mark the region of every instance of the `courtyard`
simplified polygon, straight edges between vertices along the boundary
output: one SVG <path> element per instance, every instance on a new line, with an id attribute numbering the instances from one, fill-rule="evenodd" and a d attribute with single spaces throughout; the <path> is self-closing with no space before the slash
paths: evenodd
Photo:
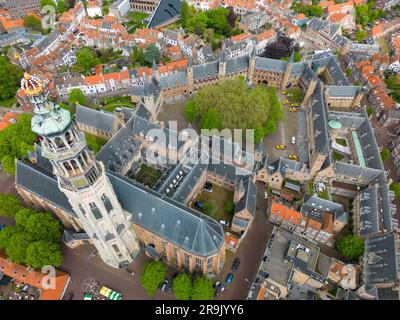
<path id="1" fill-rule="evenodd" d="M 204 209 L 202 210 L 195 207 L 194 208 L 206 214 L 217 221 L 224 220 L 231 223 L 233 216 L 234 209 L 233 202 L 233 191 L 227 189 L 223 187 L 217 185 L 213 185 L 213 192 L 208 192 L 203 190 L 194 202 L 199 202 L 204 205 Z M 228 209 L 231 209 L 230 213 Z"/>
<path id="2" fill-rule="evenodd" d="M 162 173 L 161 171 L 152 167 L 146 164 L 142 164 L 139 170 L 132 178 L 136 180 L 137 182 L 141 183 L 150 188 L 153 187 L 160 177 L 161 177 Z"/>

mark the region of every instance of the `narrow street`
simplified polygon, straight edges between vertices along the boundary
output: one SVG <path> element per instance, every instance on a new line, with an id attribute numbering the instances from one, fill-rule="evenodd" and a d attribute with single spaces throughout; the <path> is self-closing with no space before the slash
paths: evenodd
<path id="1" fill-rule="evenodd" d="M 273 228 L 274 227 L 266 222 L 267 202 L 264 196 L 265 186 L 261 183 L 257 183 L 257 205 L 256 216 L 249 232 L 234 255 L 227 256 L 225 264 L 220 274 L 215 280 L 221 281 L 226 289 L 226 293 L 216 298 L 219 300 L 241 300 L 246 299 L 251 283 L 254 279 L 267 243 Z M 240 257 L 241 262 L 237 271 L 229 287 L 225 287 L 225 281 L 227 276 L 230 272 L 233 260 L 237 257 Z"/>

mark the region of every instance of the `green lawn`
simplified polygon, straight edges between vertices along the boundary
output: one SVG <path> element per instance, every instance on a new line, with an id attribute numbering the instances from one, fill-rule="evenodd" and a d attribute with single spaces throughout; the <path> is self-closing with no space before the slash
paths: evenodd
<path id="1" fill-rule="evenodd" d="M 129 21 L 126 22 L 126 26 L 129 30 L 129 33 L 134 33 L 137 28 L 146 28 L 146 26 L 143 22 L 144 19 L 148 17 L 148 14 L 146 13 L 137 12 L 133 12 L 128 15 L 128 17 Z"/>
<path id="2" fill-rule="evenodd" d="M 140 169 L 139 171 L 134 177 L 135 180 L 145 185 L 145 186 L 152 187 L 158 180 L 162 174 L 162 172 L 161 171 L 147 165 L 146 164 L 142 164 Z"/>
<path id="3" fill-rule="evenodd" d="M 231 223 L 233 216 L 233 212 L 225 212 L 225 202 L 233 200 L 233 192 L 227 189 L 220 186 L 214 184 L 213 188 L 213 192 L 207 192 L 203 190 L 196 200 L 204 204 L 206 209 L 202 212 L 213 218 L 218 221 L 223 220 L 227 221 Z"/>
<path id="4" fill-rule="evenodd" d="M 118 97 L 113 97 L 108 99 L 104 99 L 100 102 L 103 104 L 102 109 L 109 112 L 113 112 L 116 108 L 120 107 L 133 108 L 135 107 L 135 104 L 130 100 L 132 99 L 128 96 L 116 96 Z"/>
<path id="5" fill-rule="evenodd" d="M 11 108 L 17 101 L 15 97 L 12 98 L 3 100 L 0 100 L 0 106 L 7 107 L 7 108 Z"/>
<path id="6" fill-rule="evenodd" d="M 87 144 L 92 151 L 96 154 L 101 148 L 101 147 L 107 143 L 107 140 L 93 135 L 88 133 L 85 133 L 86 139 Z"/>
<path id="7" fill-rule="evenodd" d="M 333 151 L 333 156 L 334 160 L 339 161 L 345 158 L 345 156 L 337 152 Z"/>
<path id="8" fill-rule="evenodd" d="M 318 197 L 323 198 L 321 199 L 329 200 L 329 196 L 328 191 L 325 187 L 324 191 L 320 192 L 318 192 Z"/>
<path id="9" fill-rule="evenodd" d="M 339 139 L 339 138 L 335 140 L 338 144 L 343 146 L 346 147 L 347 147 L 347 143 L 345 139 Z"/>
<path id="10" fill-rule="evenodd" d="M 313 181 L 309 181 L 308 184 L 308 194 L 311 195 L 312 195 L 313 191 L 313 187 L 314 185 Z"/>

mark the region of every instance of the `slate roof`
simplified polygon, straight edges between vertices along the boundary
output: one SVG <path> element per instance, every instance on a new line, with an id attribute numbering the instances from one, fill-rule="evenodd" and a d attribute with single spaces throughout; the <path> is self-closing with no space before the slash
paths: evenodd
<path id="1" fill-rule="evenodd" d="M 359 232 L 361 237 L 365 237 L 380 230 L 379 215 L 380 209 L 381 207 L 378 200 L 378 196 L 379 192 L 378 189 L 378 185 L 374 185 L 360 192 L 359 197 Z"/>
<path id="2" fill-rule="evenodd" d="M 221 225 L 214 220 L 169 198 L 160 197 L 160 195 L 149 189 L 133 183 L 126 178 L 108 173 L 107 175 L 111 182 L 115 192 L 123 208 L 131 214 L 134 223 L 154 233 L 176 245 L 181 247 L 186 250 L 200 256 L 207 256 L 218 252 L 224 242 L 224 233 Z"/>
<path id="3" fill-rule="evenodd" d="M 324 99 L 322 90 L 322 86 L 319 82 L 313 94 L 312 99 L 312 105 L 311 109 L 312 115 L 314 132 L 313 135 L 315 142 L 315 149 L 323 154 L 327 154 L 329 150 L 330 139 L 329 137 L 328 128 L 327 117 Z"/>
<path id="4" fill-rule="evenodd" d="M 315 194 L 311 196 L 306 196 L 305 201 L 301 207 L 300 212 L 307 216 L 317 220 L 322 221 L 324 213 L 331 213 L 335 216 L 335 220 L 340 220 L 347 224 L 347 219 L 343 219 L 344 213 L 344 209 L 342 205 L 325 199 L 320 198 Z"/>
<path id="5" fill-rule="evenodd" d="M 242 56 L 232 59 L 227 59 L 226 64 L 226 74 L 230 74 L 237 73 L 242 71 L 246 71 L 248 67 L 248 56 Z"/>
<path id="6" fill-rule="evenodd" d="M 266 58 L 260 57 L 256 57 L 256 61 L 255 68 L 257 70 L 269 71 L 273 72 L 284 73 L 288 62 L 284 61 Z"/>
<path id="7" fill-rule="evenodd" d="M 254 217 L 255 217 L 256 209 L 256 187 L 250 177 L 247 177 L 243 179 L 242 180 L 245 191 L 243 196 L 238 202 L 235 207 L 235 211 L 236 213 L 241 211 L 245 209 L 247 209 L 250 214 Z"/>
<path id="8" fill-rule="evenodd" d="M 147 26 L 147 28 L 154 28 L 166 24 L 169 20 L 178 18 L 180 15 L 182 3 L 180 0 L 161 0 L 153 13 Z"/>
<path id="9" fill-rule="evenodd" d="M 370 237 L 365 240 L 365 251 L 363 259 L 363 279 L 366 285 L 373 285 L 381 283 L 393 283 L 397 281 L 398 277 L 398 259 L 399 253 L 396 248 L 395 240 L 395 235 L 392 233 L 383 233 L 385 234 Z"/>
<path id="10" fill-rule="evenodd" d="M 53 205 L 60 208 L 71 215 L 76 216 L 67 198 L 59 189 L 57 179 L 56 177 L 50 174 L 39 167 L 25 161 L 17 160 L 16 165 L 15 181 L 16 185 L 34 194 L 40 198 L 45 199 Z"/>
<path id="11" fill-rule="evenodd" d="M 196 82 L 196 80 L 201 80 L 210 78 L 218 76 L 219 70 L 219 61 L 215 61 L 207 63 L 198 65 L 194 65 L 193 68 L 193 78 Z"/>
<path id="12" fill-rule="evenodd" d="M 114 121 L 114 114 L 107 112 L 102 112 L 89 108 L 82 106 L 77 106 L 76 110 L 75 121 L 78 123 L 94 128 L 98 129 L 100 131 L 108 133 L 112 133 L 113 129 Z"/>
<path id="13" fill-rule="evenodd" d="M 329 92 L 329 95 L 335 97 L 355 97 L 362 89 L 362 87 L 358 86 L 326 86 L 326 92 Z"/>

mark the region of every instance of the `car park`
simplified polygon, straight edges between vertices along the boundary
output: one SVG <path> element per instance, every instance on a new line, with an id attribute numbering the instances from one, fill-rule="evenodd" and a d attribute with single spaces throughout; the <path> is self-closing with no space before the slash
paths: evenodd
<path id="1" fill-rule="evenodd" d="M 234 274 L 237 271 L 240 264 L 240 258 L 235 258 L 235 259 L 232 265 L 231 270 Z"/>
<path id="2" fill-rule="evenodd" d="M 278 150 L 285 150 L 286 148 L 286 146 L 284 145 L 276 145 L 275 149 L 276 148 Z"/>
<path id="3" fill-rule="evenodd" d="M 226 286 L 230 286 L 229 285 L 232 281 L 234 277 L 235 276 L 231 273 L 229 273 L 227 277 L 225 282 Z"/>

